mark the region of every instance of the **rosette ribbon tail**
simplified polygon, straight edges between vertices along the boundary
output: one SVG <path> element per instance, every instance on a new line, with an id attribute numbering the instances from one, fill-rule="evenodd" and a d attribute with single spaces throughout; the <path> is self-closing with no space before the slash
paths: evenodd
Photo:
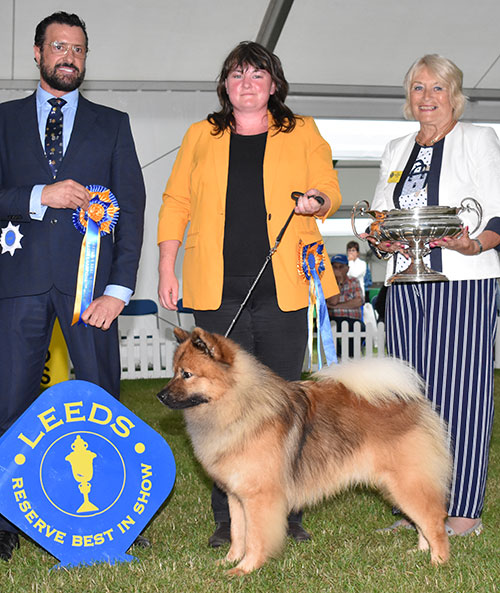
<path id="1" fill-rule="evenodd" d="M 98 224 L 89 218 L 87 222 L 87 230 L 82 243 L 78 273 L 76 294 L 73 314 L 72 325 L 84 323 L 81 318 L 82 313 L 88 308 L 93 299 L 93 295 L 100 247 L 100 232 Z"/>
<path id="2" fill-rule="evenodd" d="M 298 269 L 299 275 L 304 281 L 309 283 L 308 332 L 309 368 L 312 369 L 312 357 L 314 342 L 314 321 L 316 317 L 316 341 L 318 361 L 318 368 L 322 369 L 323 359 L 323 354 L 327 365 L 338 362 L 326 303 L 321 282 L 321 277 L 325 269 L 325 247 L 323 242 L 319 241 L 305 246 L 300 240 L 298 252 Z"/>
<path id="3" fill-rule="evenodd" d="M 91 185 L 86 187 L 91 195 L 88 210 L 84 211 L 79 207 L 73 214 L 73 223 L 76 229 L 84 235 L 81 248 L 72 325 L 84 323 L 80 317 L 89 306 L 93 300 L 94 290 L 99 257 L 101 236 L 111 233 L 118 220 L 119 210 L 118 202 L 110 190 L 102 186 Z"/>
<path id="4" fill-rule="evenodd" d="M 316 312 L 318 369 L 322 368 L 323 353 L 326 360 L 327 366 L 338 362 L 327 306 L 322 287 L 321 280 L 315 265 L 314 264 L 314 258 L 311 254 L 308 259 L 311 277 L 310 282 L 310 290 L 309 309 L 315 309 Z"/>

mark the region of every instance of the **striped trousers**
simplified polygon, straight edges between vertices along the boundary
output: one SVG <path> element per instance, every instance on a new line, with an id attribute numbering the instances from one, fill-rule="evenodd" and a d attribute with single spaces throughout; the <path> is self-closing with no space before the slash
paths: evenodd
<path id="1" fill-rule="evenodd" d="M 386 308 L 386 330 L 389 355 L 405 360 L 415 368 L 426 382 L 426 394 L 436 411 L 448 426 L 448 444 L 453 456 L 453 473 L 448 511 L 449 516 L 478 518 L 483 509 L 494 408 L 493 401 L 494 347 L 496 331 L 496 279 L 404 284 L 394 284 L 388 290 Z"/>

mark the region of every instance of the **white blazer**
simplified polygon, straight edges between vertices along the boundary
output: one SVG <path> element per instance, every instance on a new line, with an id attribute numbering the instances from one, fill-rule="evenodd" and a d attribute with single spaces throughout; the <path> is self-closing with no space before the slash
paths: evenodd
<path id="1" fill-rule="evenodd" d="M 493 128 L 459 122 L 445 138 L 439 184 L 439 205 L 459 206 L 464 197 L 474 197 L 483 208 L 483 217 L 480 227 L 472 236 L 478 236 L 492 217 L 500 217 L 500 143 Z M 388 210 L 394 208 L 393 194 L 396 183 L 388 181 L 392 172 L 403 171 L 414 146 L 416 133 L 393 140 L 386 147 L 382 157 L 379 179 L 371 207 L 376 210 Z M 474 256 L 466 256 L 452 250 L 442 249 L 443 273 L 451 280 L 479 279 L 500 277 L 500 261 L 496 250 L 491 249 Z M 459 215 L 471 231 L 476 225 L 477 218 L 469 212 Z M 393 274 L 393 257 L 388 262 L 386 278 Z"/>

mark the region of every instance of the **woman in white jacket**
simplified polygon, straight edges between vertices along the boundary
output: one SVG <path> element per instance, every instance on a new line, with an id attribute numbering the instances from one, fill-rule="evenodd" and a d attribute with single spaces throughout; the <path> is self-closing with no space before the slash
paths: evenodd
<path id="1" fill-rule="evenodd" d="M 497 279 L 500 275 L 500 264 L 496 249 L 500 243 L 500 144 L 493 129 L 457 122 L 464 110 L 466 99 L 462 92 L 462 72 L 449 59 L 433 54 L 422 57 L 412 65 L 404 80 L 406 95 L 405 116 L 420 121 L 419 132 L 391 141 L 383 154 L 379 180 L 372 206 L 374 210 L 403 209 L 427 205 L 459 206 L 464 197 L 474 197 L 483 209 L 482 224 L 472 238 L 467 229 L 457 239 L 447 237 L 431 244 L 430 265 L 434 270 L 443 272 L 451 281 L 392 284 L 388 290 L 386 312 L 387 341 L 390 355 L 407 360 L 425 378 L 429 400 L 448 426 L 450 448 L 454 461 L 447 525 L 450 535 L 480 534 L 493 415 L 493 382 Z M 387 275 L 403 270 L 409 263 L 401 243 L 382 242 L 376 245 L 378 251 L 394 255 L 388 260 Z M 408 526 L 405 519 L 397 522 L 389 529 Z"/>

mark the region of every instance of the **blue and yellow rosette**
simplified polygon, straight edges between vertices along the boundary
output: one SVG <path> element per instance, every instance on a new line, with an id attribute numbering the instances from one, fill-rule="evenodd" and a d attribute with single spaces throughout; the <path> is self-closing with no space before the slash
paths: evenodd
<path id="1" fill-rule="evenodd" d="M 303 280 L 309 283 L 308 330 L 309 368 L 312 369 L 312 357 L 314 338 L 314 317 L 316 317 L 317 332 L 316 332 L 318 364 L 318 368 L 322 369 L 323 353 L 327 366 L 338 361 L 327 307 L 321 283 L 321 278 L 324 272 L 326 255 L 323 240 L 306 245 L 299 241 L 298 252 L 298 271 Z"/>
<path id="2" fill-rule="evenodd" d="M 86 187 L 91 195 L 89 206 L 86 212 L 79 207 L 73 214 L 73 224 L 84 236 L 82 243 L 78 273 L 77 286 L 72 324 L 82 324 L 81 316 L 93 300 L 93 296 L 96 274 L 98 265 L 101 236 L 111 233 L 118 220 L 119 212 L 118 202 L 110 190 L 100 185 L 90 185 Z"/>

